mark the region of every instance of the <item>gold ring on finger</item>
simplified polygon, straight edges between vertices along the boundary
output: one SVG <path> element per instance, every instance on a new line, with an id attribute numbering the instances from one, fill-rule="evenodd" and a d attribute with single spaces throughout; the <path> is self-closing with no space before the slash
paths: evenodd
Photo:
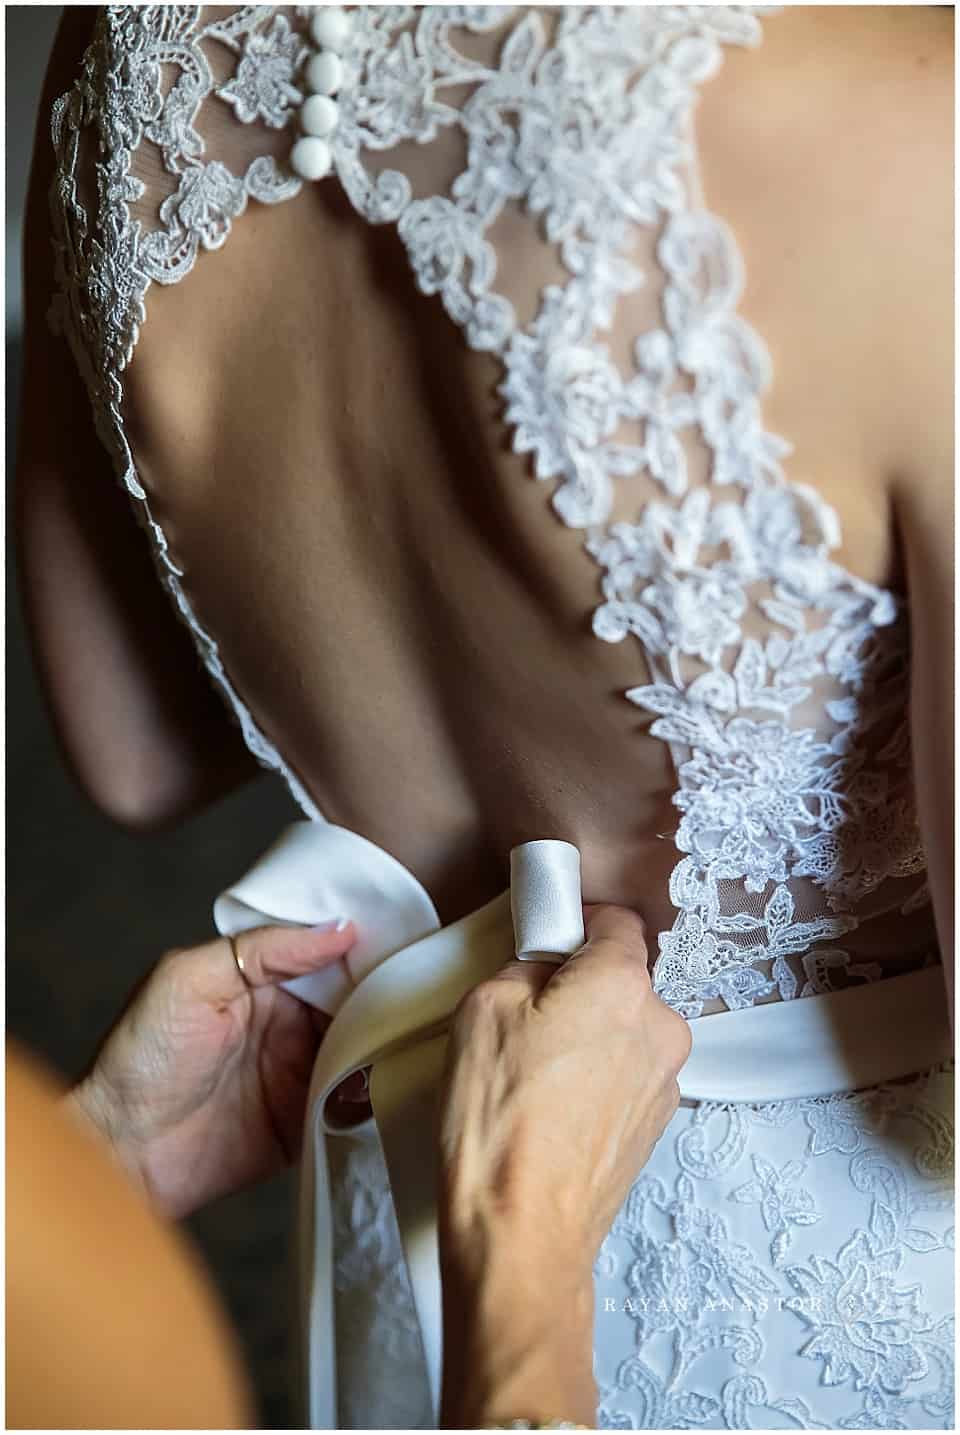
<path id="1" fill-rule="evenodd" d="M 254 990 L 253 984 L 244 966 L 243 958 L 238 950 L 235 936 L 231 935 L 228 940 L 235 964 L 240 975 L 246 987 L 251 990 Z"/>

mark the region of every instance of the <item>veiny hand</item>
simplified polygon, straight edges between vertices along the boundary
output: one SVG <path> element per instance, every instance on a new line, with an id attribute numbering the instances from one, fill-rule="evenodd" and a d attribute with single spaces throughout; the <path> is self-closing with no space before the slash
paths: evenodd
<path id="1" fill-rule="evenodd" d="M 172 950 L 161 959 L 106 1040 L 92 1069 L 70 1097 L 111 1143 L 127 1168 L 141 1179 L 154 1201 L 170 1216 L 179 1217 L 213 1199 L 268 1176 L 298 1156 L 310 1075 L 319 1042 L 330 1019 L 279 988 L 278 983 L 322 968 L 346 953 L 357 939 L 349 923 L 342 931 L 316 931 L 308 928 L 262 927 L 234 938 L 250 985 L 244 982 L 225 937 L 195 948 Z"/>
<path id="2" fill-rule="evenodd" d="M 514 961 L 470 992 L 460 1004 L 450 1031 L 447 1094 L 440 1127 L 450 1219 L 467 1231 L 489 1223 L 510 1222 L 535 1238 L 549 1212 L 550 1231 L 591 1263 L 629 1189 L 679 1103 L 677 1076 L 690 1051 L 689 1025 L 653 993 L 641 920 L 634 912 L 610 906 L 589 908 L 586 945 L 562 965 Z"/>
<path id="3" fill-rule="evenodd" d="M 688 1024 L 652 992 L 642 920 L 629 910 L 606 905 L 587 909 L 587 943 L 562 965 L 514 961 L 466 995 L 454 1016 L 447 1053 L 447 1082 L 440 1115 L 441 1191 L 439 1222 L 444 1283 L 445 1357 L 444 1425 L 467 1427 L 519 1413 L 534 1419 L 560 1417 L 595 1423 L 592 1374 L 593 1260 L 625 1197 L 679 1103 L 677 1076 L 690 1052 Z"/>

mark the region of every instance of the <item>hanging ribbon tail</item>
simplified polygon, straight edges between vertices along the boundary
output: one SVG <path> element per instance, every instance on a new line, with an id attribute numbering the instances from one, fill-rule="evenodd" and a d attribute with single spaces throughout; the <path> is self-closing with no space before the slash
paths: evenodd
<path id="1" fill-rule="evenodd" d="M 434 1413 L 439 1414 L 442 1343 L 439 1266 L 436 1223 L 436 1127 L 448 1022 L 461 997 L 512 958 L 559 961 L 583 944 L 579 852 L 571 844 L 546 840 L 525 844 L 511 853 L 511 889 L 462 920 L 442 930 L 433 903 L 412 873 L 365 839 L 329 824 L 302 822 L 289 827 L 246 875 L 218 898 L 213 912 L 218 930 L 227 936 L 267 923 L 312 925 L 346 915 L 354 922 L 360 939 L 345 958 L 315 974 L 285 984 L 296 996 L 334 1016 L 318 1051 L 309 1094 L 301 1173 L 299 1268 L 302 1274 L 303 1356 L 310 1428 L 337 1428 L 333 1226 L 326 1140 L 335 1136 L 360 1138 L 375 1126 L 383 1151 L 421 1334 Z M 372 1118 L 351 1128 L 340 1127 L 328 1114 L 328 1100 L 343 1080 L 369 1066 Z"/>

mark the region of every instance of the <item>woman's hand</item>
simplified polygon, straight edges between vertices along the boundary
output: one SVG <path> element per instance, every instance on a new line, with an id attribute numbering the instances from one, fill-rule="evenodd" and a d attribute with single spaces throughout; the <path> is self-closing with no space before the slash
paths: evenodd
<path id="1" fill-rule="evenodd" d="M 89 1074 L 70 1098 L 112 1144 L 126 1167 L 140 1178 L 155 1203 L 170 1217 L 182 1216 L 209 1201 L 269 1175 L 297 1158 L 309 1082 L 316 1051 L 329 1019 L 279 987 L 280 982 L 318 970 L 345 954 L 357 939 L 352 923 L 339 931 L 267 926 L 240 934 L 234 941 L 248 981 L 244 980 L 225 937 L 196 948 L 173 950 L 162 958 L 109 1035 Z"/>
<path id="2" fill-rule="evenodd" d="M 595 1390 L 592 1378 L 593 1260 L 625 1197 L 679 1103 L 677 1076 L 690 1051 L 689 1025 L 653 994 L 641 919 L 625 909 L 602 905 L 587 911 L 587 944 L 561 966 L 514 961 L 463 999 L 452 1024 L 441 1123 L 441 1246 L 444 1277 L 445 1381 L 443 1424 L 473 1428 L 480 1422 L 510 1418 L 595 1420 Z"/>

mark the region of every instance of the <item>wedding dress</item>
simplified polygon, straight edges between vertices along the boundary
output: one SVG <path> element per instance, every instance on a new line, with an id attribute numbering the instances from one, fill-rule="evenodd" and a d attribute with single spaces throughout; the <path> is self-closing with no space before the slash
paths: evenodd
<path id="1" fill-rule="evenodd" d="M 837 565 L 838 519 L 815 490 L 783 472 L 790 445 L 763 428 L 759 401 L 772 376 L 764 344 L 736 313 L 744 275 L 733 233 L 703 203 L 693 119 L 699 86 L 720 67 L 724 46 L 758 44 L 763 7 L 351 7 L 339 48 L 328 184 L 340 186 L 360 223 L 395 226 L 421 292 L 438 297 L 470 347 L 499 361 L 503 419 L 568 529 L 581 530 L 601 584 L 592 630 L 601 643 L 636 642 L 637 684 L 624 694 L 668 748 L 675 769 L 676 859 L 668 886 L 676 920 L 658 935 L 655 990 L 694 1024 L 694 1051 L 680 1081 L 685 1100 L 630 1193 L 596 1260 L 598 1423 L 617 1428 L 944 1428 L 952 1422 L 952 1082 L 949 1039 L 909 762 L 907 613 L 905 602 Z M 419 880 L 383 848 L 325 820 L 303 782 L 258 725 L 197 612 L 142 481 L 124 412 L 124 381 L 146 319 L 148 290 L 187 279 L 200 252 L 221 248 L 249 204 L 292 201 L 305 187 L 289 163 L 309 46 L 308 7 L 106 6 L 75 85 L 53 109 L 57 175 L 51 196 L 58 283 L 50 317 L 70 342 L 89 391 L 97 428 L 148 532 L 162 579 L 258 760 L 283 775 L 305 814 L 215 906 L 220 930 L 351 915 L 361 941 L 337 967 L 297 986 L 303 998 L 337 1014 L 321 1047 L 311 1099 L 303 1190 L 311 1424 L 403 1428 L 435 1424 L 441 1351 L 429 1132 L 446 1019 L 462 992 L 513 954 L 563 957 L 581 940 L 578 852 L 566 842 L 523 843 L 513 851 L 511 891 L 445 928 Z M 498 222 L 521 214 L 549 272 L 531 319 L 498 286 Z M 374 1119 L 336 1131 L 325 1100 L 344 1075 L 370 1065 Z M 445 146 L 451 178 L 441 192 L 423 192 L 415 152 Z M 635 327 L 625 352 L 607 342 L 624 311 Z"/>

